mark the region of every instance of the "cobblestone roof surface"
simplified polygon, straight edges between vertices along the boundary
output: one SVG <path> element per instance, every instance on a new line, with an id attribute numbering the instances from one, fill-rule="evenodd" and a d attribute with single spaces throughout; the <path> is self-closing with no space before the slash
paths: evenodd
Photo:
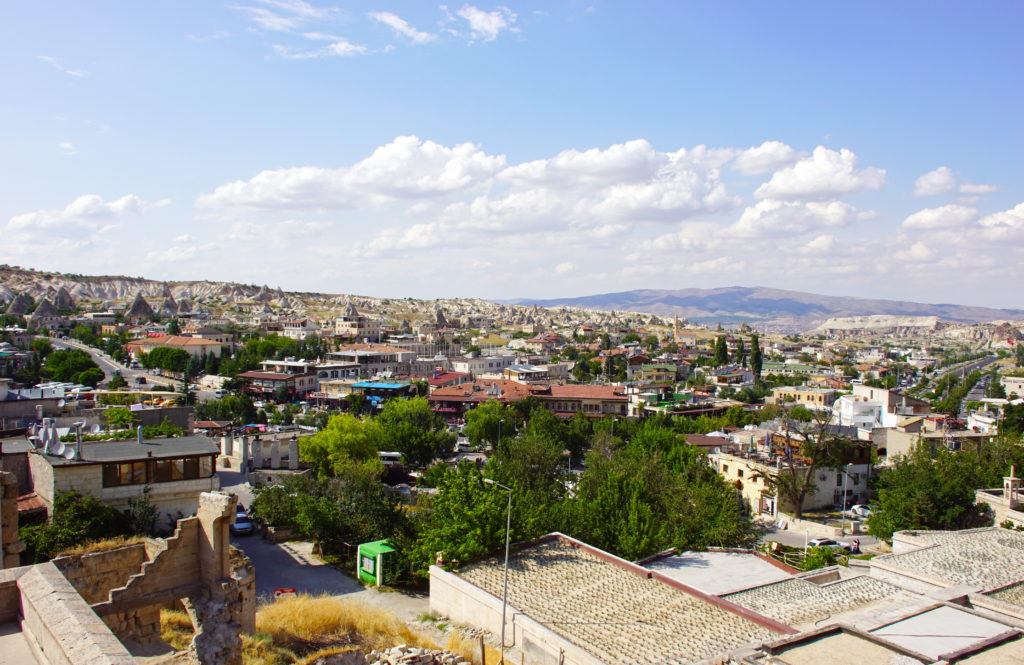
<path id="1" fill-rule="evenodd" d="M 1017 581 L 1024 581 L 1024 533 L 995 527 L 994 528 L 959 532 L 914 532 L 914 539 L 925 545 L 933 543 L 939 546 L 898 554 L 893 554 L 876 558 L 879 563 L 947 581 L 951 585 L 967 585 L 987 590 L 1005 586 Z"/>
<path id="2" fill-rule="evenodd" d="M 1024 607 L 1024 581 L 988 594 L 991 597 L 1006 602 L 1015 604 Z"/>
<path id="3" fill-rule="evenodd" d="M 611 665 L 681 665 L 712 657 L 742 646 L 778 637 L 776 633 L 752 621 L 655 579 L 649 579 L 601 559 L 590 552 L 560 538 L 537 543 L 513 555 L 509 568 L 509 604 L 536 621 L 545 622 L 555 632 Z M 498 597 L 502 595 L 503 559 L 494 558 L 462 568 L 458 574 L 466 580 Z"/>
<path id="4" fill-rule="evenodd" d="M 821 585 L 801 579 L 792 579 L 722 596 L 724 598 L 758 613 L 795 627 L 864 607 L 883 599 L 902 598 L 905 592 L 893 585 L 867 576 L 861 576 Z"/>

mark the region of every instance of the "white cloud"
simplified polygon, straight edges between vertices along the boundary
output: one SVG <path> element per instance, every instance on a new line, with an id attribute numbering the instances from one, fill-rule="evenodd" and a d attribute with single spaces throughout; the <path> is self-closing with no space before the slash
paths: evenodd
<path id="1" fill-rule="evenodd" d="M 221 30 L 209 34 L 203 35 L 187 34 L 186 38 L 191 41 L 201 42 L 206 41 L 213 41 L 229 37 L 232 33 Z"/>
<path id="2" fill-rule="evenodd" d="M 776 172 L 768 182 L 761 185 L 755 192 L 755 196 L 762 199 L 803 200 L 822 200 L 869 190 L 877 190 L 884 184 L 886 171 L 872 166 L 857 170 L 857 155 L 848 149 L 836 151 L 818 145 L 810 156 Z"/>
<path id="3" fill-rule="evenodd" d="M 912 263 L 920 263 L 929 261 L 936 256 L 935 251 L 922 241 L 917 241 L 907 248 L 896 252 L 894 256 L 900 260 Z"/>
<path id="4" fill-rule="evenodd" d="M 64 66 L 56 59 L 50 56 L 43 55 L 38 56 L 40 60 L 48 64 L 55 69 L 71 76 L 80 78 L 86 76 L 89 73 L 81 69 L 71 69 Z"/>
<path id="5" fill-rule="evenodd" d="M 153 208 L 168 204 L 166 199 L 148 205 L 135 195 L 127 195 L 112 201 L 104 201 L 99 195 L 85 195 L 77 198 L 62 209 L 45 209 L 13 216 L 0 229 L 0 237 L 4 238 L 0 246 L 0 260 L 5 261 L 35 258 L 44 262 L 59 260 L 92 261 L 117 260 L 109 256 L 119 239 L 110 232 L 120 228 L 120 222 L 126 218 L 140 216 Z M 122 247 L 120 251 L 127 251 L 129 247 Z"/>
<path id="6" fill-rule="evenodd" d="M 515 30 L 514 25 L 517 19 L 517 15 L 507 7 L 501 6 L 492 11 L 485 11 L 466 3 L 459 9 L 455 11 L 455 15 L 465 20 L 470 31 L 472 39 L 487 42 L 495 40 L 503 30 Z"/>
<path id="7" fill-rule="evenodd" d="M 955 228 L 968 226 L 978 218 L 978 211 L 973 208 L 956 204 L 951 204 L 935 208 L 929 208 L 921 210 L 910 215 L 902 222 L 901 227 L 905 229 L 922 229 L 926 230 Z"/>
<path id="8" fill-rule="evenodd" d="M 1012 209 L 995 213 L 987 216 L 980 220 L 979 224 L 987 238 L 996 241 L 1012 239 L 1024 236 L 1024 203 L 1020 203 Z"/>
<path id="9" fill-rule="evenodd" d="M 79 154 L 73 142 L 65 141 L 57 144 L 58 149 L 62 151 L 66 155 L 75 155 Z"/>
<path id="10" fill-rule="evenodd" d="M 365 55 L 370 52 L 367 46 L 352 43 L 342 37 L 329 37 L 335 41 L 325 47 L 314 50 L 298 50 L 279 44 L 272 45 L 278 56 L 286 59 L 299 60 L 341 56 L 340 57 Z M 322 39 L 329 36 L 316 33 L 311 34 L 317 35 L 308 39 Z"/>
<path id="11" fill-rule="evenodd" d="M 382 12 L 371 12 L 366 15 L 371 18 L 382 23 L 390 28 L 396 33 L 406 38 L 411 42 L 415 44 L 424 44 L 436 40 L 437 36 L 436 34 L 421 31 L 413 27 L 406 21 L 393 13 L 384 11 Z"/>
<path id="12" fill-rule="evenodd" d="M 255 0 L 256 5 L 236 5 L 232 7 L 247 14 L 251 22 L 266 30 L 281 32 L 292 32 L 310 23 L 327 19 L 336 13 L 336 8 L 322 8 L 316 7 L 303 0 Z"/>
<path id="13" fill-rule="evenodd" d="M 942 166 L 932 171 L 919 176 L 915 181 L 913 193 L 914 196 L 920 196 L 942 194 L 952 192 L 956 187 L 956 179 L 952 169 L 946 166 Z"/>
<path id="14" fill-rule="evenodd" d="M 964 183 L 958 185 L 958 178 L 952 169 L 947 166 L 941 166 L 918 177 L 915 181 L 913 196 L 926 196 L 946 194 L 957 192 L 969 195 L 980 195 L 987 194 L 997 191 L 997 187 L 992 185 Z"/>
<path id="15" fill-rule="evenodd" d="M 792 164 L 804 156 L 786 144 L 778 141 L 766 141 L 759 146 L 753 147 L 743 151 L 736 157 L 732 165 L 735 170 L 748 175 L 753 175 L 772 172 Z"/>
<path id="16" fill-rule="evenodd" d="M 822 227 L 841 227 L 865 218 L 865 213 L 861 213 L 853 206 L 841 201 L 813 202 L 764 200 L 744 210 L 739 219 L 727 232 L 731 235 L 749 237 L 768 237 L 777 235 L 798 233 Z"/>
<path id="17" fill-rule="evenodd" d="M 199 197 L 197 204 L 205 208 L 294 209 L 321 210 L 353 207 L 362 204 L 383 204 L 399 200 L 414 200 L 439 196 L 464 189 L 488 179 L 504 166 L 506 157 L 488 155 L 471 142 L 448 147 L 412 136 L 403 136 L 375 150 L 372 155 L 349 167 L 330 169 L 311 166 L 265 171 L 250 179 L 221 185 L 212 193 Z"/>
<path id="18" fill-rule="evenodd" d="M 575 263 L 571 262 L 561 262 L 555 266 L 554 270 L 555 274 L 564 275 L 580 271 L 579 270 L 579 266 Z"/>

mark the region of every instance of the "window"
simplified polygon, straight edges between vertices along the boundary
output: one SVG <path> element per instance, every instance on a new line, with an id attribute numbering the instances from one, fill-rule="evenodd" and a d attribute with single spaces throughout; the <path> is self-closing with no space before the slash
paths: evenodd
<path id="1" fill-rule="evenodd" d="M 737 472 L 737 476 L 738 478 L 742 478 L 744 475 L 744 473 L 742 469 L 738 469 Z"/>

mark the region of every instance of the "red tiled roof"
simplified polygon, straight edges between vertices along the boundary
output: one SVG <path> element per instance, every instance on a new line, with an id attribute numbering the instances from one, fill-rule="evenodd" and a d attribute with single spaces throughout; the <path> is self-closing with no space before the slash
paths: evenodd
<path id="1" fill-rule="evenodd" d="M 447 386 L 436 389 L 429 397 L 429 401 L 456 401 L 460 402 L 475 401 L 483 402 L 489 399 L 497 399 L 494 395 L 487 393 L 495 384 L 502 390 L 501 401 L 516 401 L 524 399 L 530 395 L 530 390 L 529 386 L 513 381 L 501 379 L 465 383 L 457 386 Z M 474 390 L 477 386 L 480 390 Z"/>
<path id="2" fill-rule="evenodd" d="M 17 499 L 17 508 L 18 512 L 29 512 L 39 510 L 46 511 L 46 505 L 42 499 L 34 492 L 19 496 Z"/>
<path id="3" fill-rule="evenodd" d="M 427 378 L 427 382 L 431 385 L 438 386 L 442 386 L 458 379 L 471 376 L 467 373 L 457 372 L 446 372 Z"/>
<path id="4" fill-rule="evenodd" d="M 553 399 L 598 399 L 627 401 L 628 397 L 621 392 L 622 388 L 618 386 L 568 385 L 556 385 L 547 386 L 544 390 L 545 394 L 539 394 L 538 397 L 549 397 Z"/>

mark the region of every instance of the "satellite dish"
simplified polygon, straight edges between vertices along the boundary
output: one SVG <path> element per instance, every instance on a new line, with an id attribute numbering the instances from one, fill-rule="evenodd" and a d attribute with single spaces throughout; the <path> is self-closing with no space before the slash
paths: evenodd
<path id="1" fill-rule="evenodd" d="M 58 440 L 58 442 L 53 446 L 52 451 L 53 455 L 62 456 L 68 450 L 68 446 L 66 446 L 64 442 Z"/>
<path id="2" fill-rule="evenodd" d="M 66 400 L 64 399 L 59 399 L 57 403 L 58 408 L 62 408 L 67 405 L 66 404 Z"/>
<path id="3" fill-rule="evenodd" d="M 76 459 L 77 455 L 77 449 L 69 446 L 65 448 L 67 449 L 62 453 L 64 458 L 71 460 Z"/>

